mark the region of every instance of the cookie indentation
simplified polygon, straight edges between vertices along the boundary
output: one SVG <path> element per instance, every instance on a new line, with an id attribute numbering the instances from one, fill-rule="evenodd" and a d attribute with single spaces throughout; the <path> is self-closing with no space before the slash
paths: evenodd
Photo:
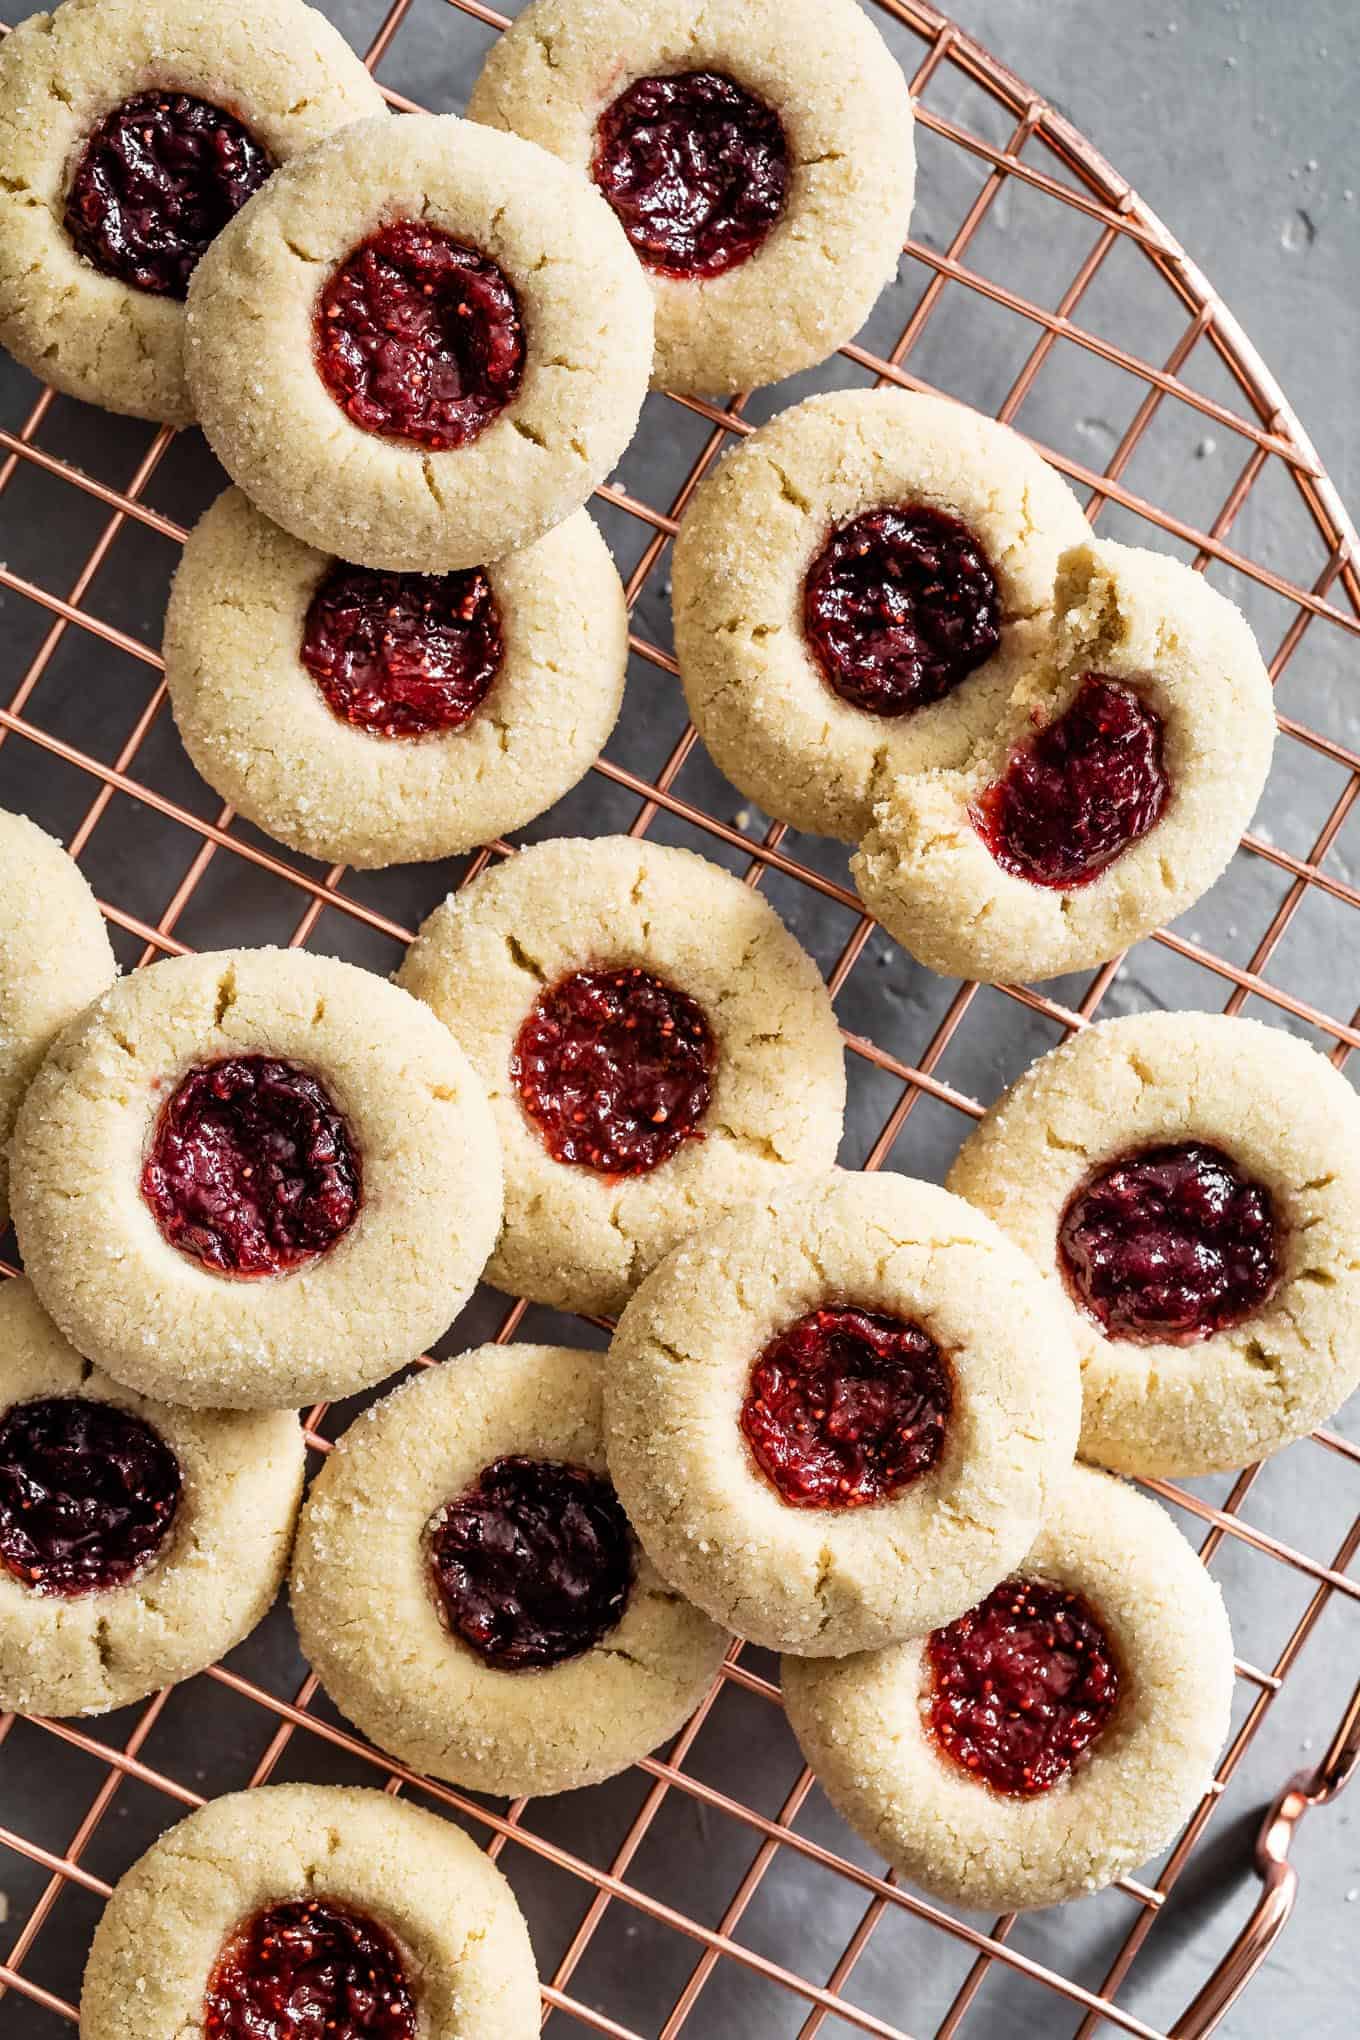
<path id="1" fill-rule="evenodd" d="M 174 1453 L 147 1422 L 115 1405 L 74 1396 L 40 1398 L 15 1406 L 0 1423 L 0 1563 L 13 1577 L 43 1593 L 76 1597 L 116 1588 L 139 1575 L 159 1553 L 176 1514 L 181 1488 L 181 1471 Z"/>
<path id="2" fill-rule="evenodd" d="M 228 1941 L 209 1980 L 204 2007 L 204 2040 L 412 2040 L 417 2031 L 416 2005 L 401 1956 L 390 1935 L 372 1918 L 322 1898 L 279 1903 L 256 1914 Z"/>
<path id="3" fill-rule="evenodd" d="M 500 669 L 504 647 L 499 609 L 486 573 L 480 568 L 436 576 L 376 571 L 338 561 L 319 584 L 307 611 L 301 649 L 301 659 L 336 717 L 375 736 L 409 739 L 460 728 L 469 722 L 485 699 Z"/>

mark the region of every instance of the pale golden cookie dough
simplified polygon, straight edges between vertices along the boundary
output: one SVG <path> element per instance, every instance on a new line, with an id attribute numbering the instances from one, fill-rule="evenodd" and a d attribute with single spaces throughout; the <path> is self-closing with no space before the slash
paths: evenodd
<path id="1" fill-rule="evenodd" d="M 858 331 L 896 268 L 910 220 L 915 178 L 913 111 L 905 78 L 877 30 L 854 0 L 535 0 L 491 50 L 468 107 L 470 118 L 524 135 L 590 176 L 599 116 L 639 77 L 697 71 L 723 73 L 776 110 L 785 131 L 791 173 L 784 212 L 749 258 L 713 278 L 683 279 L 644 270 L 656 307 L 655 385 L 695 394 L 735 391 L 778 380 L 822 361 Z"/>
<path id="2" fill-rule="evenodd" d="M 835 1172 L 776 1191 L 683 1243 L 644 1283 L 622 1316 L 611 1347 L 606 1382 L 606 1441 L 611 1474 L 643 1545 L 663 1576 L 714 1618 L 755 1643 L 819 1658 L 873 1648 L 954 1619 L 989 1591 L 1024 1554 L 1073 1457 L 1080 1397 L 1075 1351 L 1059 1311 L 1028 1263 L 992 1224 L 937 1186 L 893 1175 Z M 953 1375 L 954 1404 L 937 1464 L 888 1501 L 846 1509 L 789 1506 L 759 1468 L 739 1426 L 752 1368 L 771 1338 L 827 1302 L 846 1302 L 918 1323 L 941 1347 Z"/>
<path id="3" fill-rule="evenodd" d="M 278 0 L 244 9 L 233 0 L 63 0 L 62 6 L 23 21 L 0 45 L 0 251 L 0 341 L 32 373 L 67 394 L 118 412 L 185 425 L 195 416 L 184 373 L 185 305 L 180 299 L 144 291 L 98 271 L 78 253 L 63 224 L 69 183 L 90 134 L 122 102 L 150 89 L 188 93 L 233 113 L 280 164 L 349 121 L 386 114 L 382 93 L 360 60 L 321 13 L 297 0 Z"/>
<path id="4" fill-rule="evenodd" d="M 598 1354 L 560 1347 L 489 1344 L 409 1380 L 353 1425 L 333 1451 L 309 1493 L 291 1573 L 292 1606 L 302 1648 L 335 1704 L 381 1748 L 411 1767 L 483 1792 L 513 1796 L 567 1791 L 612 1776 L 674 1735 L 709 1689 L 730 1639 L 666 1585 L 643 1554 L 620 1621 L 584 1654 L 546 1668 L 498 1669 L 450 1632 L 431 1580 L 426 1532 L 440 1510 L 474 1486 L 485 1467 L 508 1455 L 563 1462 L 606 1477 L 601 1408 L 603 1365 Z"/>
<path id="5" fill-rule="evenodd" d="M 419 2040 L 530 2040 L 539 2033 L 540 1999 L 528 1931 L 506 1880 L 468 1835 L 434 1814 L 374 1790 L 294 1784 L 263 1786 L 214 1800 L 166 1831 L 118 1882 L 94 1934 L 80 2004 L 80 2040 L 186 2040 L 202 2033 L 204 1992 L 225 1945 L 257 1912 L 288 1901 L 326 1900 L 372 1919 L 396 1944 L 417 2010 Z"/>
<path id="6" fill-rule="evenodd" d="M 629 626 L 622 587 L 608 548 L 585 511 L 578 511 L 534 544 L 485 570 L 502 620 L 503 660 L 485 700 L 461 728 L 412 739 L 384 736 L 354 726 L 332 711 L 300 655 L 309 603 L 335 562 L 273 525 L 235 488 L 218 498 L 189 537 L 172 589 L 163 638 L 167 683 L 177 727 L 192 761 L 218 794 L 266 832 L 304 855 L 363 868 L 453 856 L 514 830 L 541 815 L 585 774 L 607 742 L 622 702 Z"/>
<path id="7" fill-rule="evenodd" d="M 142 1398 L 95 1370 L 68 1345 L 39 1304 L 29 1281 L 0 1282 L 0 1417 L 29 1401 L 68 1396 L 115 1405 L 146 1422 L 172 1451 L 183 1479 L 178 1504 L 161 1546 L 139 1573 L 120 1585 L 81 1595 L 44 1593 L 0 1566 L 0 1710 L 61 1716 L 93 1714 L 124 1706 L 201 1670 L 239 1643 L 266 1614 L 284 1577 L 302 1488 L 305 1453 L 301 1428 L 293 1412 L 192 1411 Z"/>
<path id="8" fill-rule="evenodd" d="M 356 122 L 274 176 L 220 234 L 194 273 L 188 305 L 188 373 L 203 430 L 228 473 L 272 520 L 317 549 L 359 564 L 396 570 L 439 572 L 480 565 L 533 541 L 576 509 L 611 472 L 635 431 L 653 348 L 650 297 L 621 229 L 603 199 L 585 180 L 533 145 L 450 115 Z M 525 371 L 516 395 L 480 434 L 461 447 L 437 451 L 365 430 L 344 413 L 315 367 L 313 326 L 317 299 L 336 267 L 381 226 L 411 219 L 448 233 L 498 264 L 517 295 L 526 339 Z"/>
<path id="9" fill-rule="evenodd" d="M 855 841 L 871 827 L 874 804 L 898 776 L 961 764 L 994 729 L 1013 691 L 1046 644 L 1058 557 L 1089 530 L 1075 496 L 1012 429 L 943 398 L 882 388 L 816 396 L 778 415 L 731 452 L 699 487 L 681 521 L 673 560 L 675 648 L 690 712 L 710 753 L 731 782 L 768 812 L 798 828 Z M 925 506 L 966 524 L 996 575 L 1002 638 L 994 655 L 941 700 L 898 718 L 874 715 L 841 698 L 828 683 L 803 634 L 803 593 L 807 572 L 833 532 L 866 512 L 898 505 Z"/>
<path id="10" fill-rule="evenodd" d="M 864 903 L 911 955 L 938 973 L 995 982 L 1040 980 L 1102 963 L 1196 903 L 1225 869 L 1254 810 L 1269 771 L 1275 724 L 1269 678 L 1251 631 L 1235 606 L 1183 563 L 1139 548 L 1095 542 L 1074 547 L 1061 558 L 1054 594 L 1052 649 L 1021 682 L 991 740 L 959 771 L 901 775 L 884 793 L 851 868 Z M 1086 884 L 1048 888 L 1007 872 L 995 861 L 971 819 L 971 807 L 1003 770 L 1012 747 L 1067 708 L 1088 671 L 1130 683 L 1162 720 L 1169 796 L 1158 822 Z"/>
<path id="11" fill-rule="evenodd" d="M 71 1342 L 126 1386 L 192 1407 L 275 1408 L 350 1394 L 397 1370 L 441 1335 L 473 1289 L 496 1234 L 501 1208 L 501 1175 L 495 1130 L 482 1088 L 457 1045 L 418 1003 L 363 969 L 301 950 L 229 950 L 157 962 L 124 980 L 59 1037 L 28 1093 L 15 1131 L 12 1192 L 21 1250 L 38 1294 Z M 140 1174 L 161 1105 L 191 1069 L 229 1056 L 259 1054 L 292 1061 L 319 1078 L 348 1126 L 362 1163 L 362 1203 L 354 1223 L 327 1251 L 288 1272 L 255 1278 L 224 1276 L 167 1242 L 140 1190 Z"/>
<path id="12" fill-rule="evenodd" d="M 1227 1733 L 1234 1674 L 1231 1636 L 1220 1590 L 1164 1509 L 1108 1475 L 1078 1467 L 1050 1503 L 1044 1526 L 1017 1573 L 1077 1593 L 1093 1608 L 1116 1653 L 1122 1689 L 1106 1728 L 1068 1775 L 1034 1798 L 1005 1795 L 977 1780 L 942 1754 L 927 1726 L 930 1680 L 923 1639 L 829 1663 L 784 1659 L 782 1676 L 789 1721 L 827 1796 L 853 1828 L 910 1882 L 949 1904 L 992 1912 L 1051 1905 L 1100 1889 L 1144 1863 L 1168 1844 L 1211 1784 L 1216 1758 Z"/>
<path id="13" fill-rule="evenodd" d="M 1360 1101 L 1340 1072 L 1306 1043 L 1275 1028 L 1240 1018 L 1176 1011 L 1099 1022 L 1039 1059 L 994 1106 L 964 1144 L 949 1175 L 950 1187 L 990 1214 L 1045 1274 L 1078 1346 L 1083 1373 L 1082 1455 L 1128 1473 L 1173 1476 L 1234 1469 L 1266 1455 L 1330 1417 L 1360 1381 Z M 1221 1149 L 1270 1193 L 1280 1230 L 1281 1276 L 1277 1289 L 1248 1319 L 1189 1346 L 1111 1339 L 1069 1292 L 1059 1267 L 1058 1230 L 1066 1203 L 1091 1172 L 1140 1148 L 1198 1140 Z"/>
<path id="14" fill-rule="evenodd" d="M 647 1272 L 685 1235 L 764 1189 L 831 1165 L 840 1140 L 845 1094 L 843 1048 L 829 997 L 818 969 L 765 900 L 727 872 L 690 852 L 624 837 L 543 842 L 490 869 L 427 918 L 399 974 L 399 982 L 433 1007 L 463 1045 L 490 1098 L 505 1162 L 507 1212 L 486 1278 L 508 1292 L 567 1309 L 613 1315 Z M 579 970 L 610 967 L 647 969 L 696 1001 L 705 1013 L 716 1047 L 711 1096 L 701 1132 L 650 1172 L 619 1178 L 555 1160 L 522 1105 L 509 1065 L 520 1028 L 542 992 Z"/>

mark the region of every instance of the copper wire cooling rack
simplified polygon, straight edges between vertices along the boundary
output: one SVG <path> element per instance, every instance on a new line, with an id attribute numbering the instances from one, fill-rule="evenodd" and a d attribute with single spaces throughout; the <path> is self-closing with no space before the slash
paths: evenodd
<path id="1" fill-rule="evenodd" d="M 1339 1790 L 1358 1755 L 1360 1694 L 1339 1724 L 1307 1716 L 1325 1757 L 1276 1801 L 1233 1916 L 1200 1927 L 1189 2010 L 1158 2000 L 1156 1924 L 1213 1872 L 1242 1879 L 1262 1796 L 1226 1816 L 1217 1811 L 1314 1631 L 1343 1617 L 1340 1651 L 1354 1658 L 1357 1446 L 1326 1431 L 1228 1482 L 1152 1486 L 1193 1534 L 1227 1590 L 1240 1648 L 1262 1639 L 1261 1663 L 1240 1660 L 1234 1732 L 1213 1786 L 1155 1875 L 1040 1920 L 968 1921 L 901 1889 L 828 1812 L 786 1732 L 769 1661 L 739 1646 L 675 1746 L 611 1785 L 558 1802 L 488 1803 L 400 1771 L 345 1730 L 301 1668 L 283 1614 L 201 1679 L 98 1723 L 0 1721 L 0 1880 L 11 1901 L 0 1978 L 4 2031 L 37 2038 L 74 2022 L 84 1942 L 111 1883 L 157 1831 L 214 1792 L 288 1776 L 378 1783 L 436 1806 L 476 1834 L 513 1881 L 536 1932 L 547 2024 L 616 2037 L 940 2034 L 1121 2033 L 1195 2040 L 1211 2031 L 1272 1946 L 1295 1896 L 1287 1845 L 1299 1815 Z M 899 282 L 867 332 L 817 383 L 944 387 L 1017 423 L 1085 496 L 1093 524 L 1177 552 L 1244 603 L 1262 638 L 1283 707 L 1322 699 L 1298 677 L 1354 661 L 1360 616 L 1355 534 L 1293 410 L 1225 307 L 1167 230 L 1072 126 L 949 21 L 915 0 L 879 0 L 878 17 L 914 79 L 923 193 Z M 617 548 L 638 628 L 624 731 L 581 791 L 536 832 L 621 827 L 696 844 L 769 891 L 826 965 L 851 1064 L 852 1165 L 936 1173 L 986 1096 L 1039 1050 L 1103 1012 L 1154 1002 L 1243 1010 L 1307 1034 L 1341 1066 L 1360 1039 L 1337 975 L 1309 998 L 1297 929 L 1309 914 L 1330 914 L 1336 936 L 1306 953 L 1342 955 L 1360 897 L 1333 851 L 1360 789 L 1360 758 L 1337 731 L 1280 712 L 1282 815 L 1250 836 L 1203 915 L 1054 995 L 923 981 L 865 919 L 827 847 L 753 820 L 693 745 L 664 637 L 666 552 L 680 510 L 723 446 L 792 395 L 784 389 L 765 405 L 651 398 L 639 443 L 595 506 Z M 92 880 L 127 964 L 223 940 L 312 942 L 388 970 L 449 871 L 364 878 L 285 859 L 192 780 L 169 727 L 153 641 L 173 550 L 217 483 L 195 440 L 107 419 L 28 388 L 0 440 L 0 589 L 27 667 L 0 713 L 0 798 L 58 827 Z M 504 18 L 466 0 L 394 0 L 366 52 L 397 107 L 412 17 L 441 30 L 449 77 L 467 78 Z M 515 1334 L 526 1309 L 482 1294 L 446 1347 Z M 1288 1501 L 1327 1494 L 1338 1515 L 1321 1552 L 1288 1535 Z M 98 741 L 91 701 L 118 689 L 120 734 Z M 352 1412 L 310 1411 L 309 1441 L 321 1453 Z M 511 847 L 498 842 L 465 862 L 462 883 Z M 958 387 L 962 361 L 981 362 L 982 389 Z M 867 993 L 906 981 L 910 996 L 891 1006 Z M 420 97 L 445 106 L 442 63 Z M 72 578 L 53 534 L 74 534 Z M 1092 400 L 1127 424 L 1078 415 Z M 872 1006 L 875 1040 L 853 1024 Z"/>

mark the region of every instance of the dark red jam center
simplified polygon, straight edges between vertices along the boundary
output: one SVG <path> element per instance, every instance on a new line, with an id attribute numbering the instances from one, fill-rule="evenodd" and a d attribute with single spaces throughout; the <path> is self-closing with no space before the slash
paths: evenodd
<path id="1" fill-rule="evenodd" d="M 1240 1170 L 1227 1154 L 1208 1144 L 1188 1142 L 1149 1148 L 1100 1168 L 1069 1200 L 1059 1226 L 1060 1261 L 1070 1289 L 1112 1338 L 1144 1342 L 1195 1343 L 1245 1319 L 1271 1295 L 1280 1273 L 1279 1235 L 1270 1193 Z"/>
<path id="2" fill-rule="evenodd" d="M 224 1948 L 208 1983 L 204 2008 L 204 2040 L 412 2040 L 417 2032 L 417 2010 L 399 1951 L 388 1933 L 369 1917 L 325 1900 L 310 1899 L 277 1904 L 250 1918 Z"/>
<path id="3" fill-rule="evenodd" d="M 931 1678 L 929 1725 L 945 1757 L 1000 1793 L 1020 1797 L 1038 1796 L 1070 1772 L 1107 1726 L 1118 1700 L 1121 1678 L 1111 1645 L 1093 1609 L 1080 1596 L 1042 1582 L 1012 1577 L 997 1587 L 979 1606 L 930 1636 L 926 1649 Z"/>
<path id="4" fill-rule="evenodd" d="M 889 1499 L 927 1472 L 939 1458 L 953 1404 L 953 1377 L 937 1345 L 917 1324 L 838 1303 L 807 1313 L 769 1343 L 755 1363 L 741 1414 L 742 1428 L 757 1463 L 785 1502 L 797 1507 L 857 1507 Z"/>
<path id="5" fill-rule="evenodd" d="M 1014 751 L 1003 774 L 982 795 L 972 817 L 990 852 L 1002 868 L 1037 885 L 1068 889 L 1089 882 L 1155 825 L 1171 791 L 1163 761 L 1163 729 L 1160 719 L 1128 685 L 1088 672 L 1069 708 Z"/>
<path id="6" fill-rule="evenodd" d="M 161 1109 L 142 1177 L 142 1192 L 169 1244 L 216 1270 L 235 1276 L 265 1276 L 289 1270 L 329 1249 L 354 1222 L 361 1200 L 361 1164 L 344 1120 L 318 1079 L 289 1062 L 256 1055 L 225 1059 L 191 1070 Z"/>
<path id="7" fill-rule="evenodd" d="M 679 278 L 715 277 L 747 259 L 764 241 L 784 210 L 789 180 L 788 146 L 775 109 L 722 73 L 707 70 L 637 79 L 599 117 L 592 173 L 642 262 L 653 271 Z"/>
<path id="8" fill-rule="evenodd" d="M 337 563 L 319 586 L 306 613 L 301 658 L 335 716 L 371 734 L 394 738 L 416 738 L 461 727 L 472 718 L 490 690 L 502 662 L 503 643 L 499 610 L 486 574 L 479 568 L 436 576 L 380 571 Z"/>
<path id="9" fill-rule="evenodd" d="M 986 556 L 964 523 L 926 506 L 898 506 L 867 512 L 831 534 L 805 578 L 803 616 L 805 636 L 828 684 L 838 696 L 859 709 L 883 717 L 902 716 L 944 698 L 995 652 L 1000 641 L 1000 603 L 995 578 Z"/>
<path id="10" fill-rule="evenodd" d="M 408 220 L 386 226 L 357 247 L 335 271 L 321 295 L 316 322 L 316 361 L 321 377 L 337 403 L 363 430 L 438 450 L 461 447 L 477 437 L 515 395 L 524 372 L 525 338 L 516 295 L 495 262 L 436 228 Z"/>
<path id="11" fill-rule="evenodd" d="M 511 1671 L 552 1666 L 585 1653 L 619 1622 L 634 1579 L 633 1547 L 627 1520 L 610 1483 L 580 1467 L 511 1455 L 486 1466 L 473 1487 L 438 1513 L 430 1527 L 430 1559 L 435 1585 L 452 1631 L 494 1668 Z"/>
<path id="12" fill-rule="evenodd" d="M 631 968 L 580 970 L 540 995 L 519 1031 L 510 1067 L 524 1106 L 554 1159 L 612 1175 L 635 1175 L 651 1170 L 674 1154 L 687 1139 L 704 1138 L 699 1124 L 710 1102 L 715 1046 L 704 1012 L 695 1000 L 645 970 Z"/>
<path id="13" fill-rule="evenodd" d="M 16 1405 L 0 1422 L 0 1563 L 14 1578 L 45 1593 L 76 1597 L 120 1586 L 138 1574 L 156 1557 L 174 1519 L 181 1490 L 181 1473 L 175 1455 L 153 1429 L 139 1417 L 106 1403 L 73 1396 L 40 1399 Z"/>
<path id="14" fill-rule="evenodd" d="M 266 150 L 240 121 L 216 105 L 183 93 L 147 91 L 128 99 L 111 111 L 89 137 L 72 177 L 65 206 L 65 227 L 78 252 L 98 271 L 145 292 L 184 299 L 192 271 L 210 243 L 276 167 Z"/>

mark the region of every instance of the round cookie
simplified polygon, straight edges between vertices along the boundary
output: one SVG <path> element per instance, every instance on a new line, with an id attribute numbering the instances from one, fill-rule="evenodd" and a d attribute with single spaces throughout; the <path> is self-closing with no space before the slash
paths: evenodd
<path id="1" fill-rule="evenodd" d="M 9 1141 L 22 1096 L 56 1034 L 114 980 L 117 969 L 101 912 L 81 872 L 59 844 L 26 817 L 0 809 L 0 1229 L 8 1222 Z"/>
<path id="2" fill-rule="evenodd" d="M 675 1734 L 711 1686 L 729 1638 L 667 1587 L 638 1549 L 608 1481 L 602 1438 L 602 1364 L 597 1354 L 559 1347 L 487 1345 L 407 1381 L 350 1428 L 313 1484 L 300 1528 L 292 1572 L 292 1604 L 302 1648 L 335 1704 L 380 1747 L 411 1767 L 483 1792 L 514 1796 L 570 1790 L 612 1776 Z"/>
<path id="3" fill-rule="evenodd" d="M 1360 1381 L 1360 1102 L 1342 1074 L 1306 1043 L 1273 1027 L 1239 1018 L 1178 1011 L 1099 1022 L 1039 1059 L 993 1107 L 959 1150 L 949 1187 L 992 1216 L 1046 1275 L 1079 1349 L 1083 1373 L 1082 1455 L 1129 1473 L 1174 1476 L 1233 1469 L 1258 1459 L 1329 1418 Z"/>
<path id="4" fill-rule="evenodd" d="M 374 1991 L 380 1997 L 383 2040 L 528 2040 L 539 2031 L 540 1998 L 528 1931 L 505 1878 L 469 1837 L 439 1816 L 374 1790 L 290 1783 L 259 1787 L 213 1800 L 164 1833 L 118 1882 L 95 1931 L 79 2004 L 81 2040 L 176 2040 L 215 2016 L 223 2033 L 274 2030 L 276 2000 L 293 1992 L 332 2029 Z"/>
<path id="5" fill-rule="evenodd" d="M 859 329 L 896 269 L 909 224 L 915 179 L 913 116 L 906 81 L 878 32 L 850 0 L 535 0 L 492 48 L 468 106 L 471 119 L 524 135 L 591 177 L 611 202 L 647 275 L 656 310 L 655 384 L 690 393 L 732 392 L 775 381 L 821 362 Z"/>
<path id="6" fill-rule="evenodd" d="M 0 1709 L 61 1716 L 98 1713 L 125 1705 L 201 1670 L 241 1641 L 269 1610 L 286 1568 L 305 1471 L 302 1430 L 292 1412 L 191 1411 L 141 1398 L 94 1369 L 69 1346 L 40 1306 L 28 1280 L 0 1282 Z"/>
<path id="7" fill-rule="evenodd" d="M 0 342 L 33 373 L 68 395 L 120 412 L 183 425 L 195 417 L 184 376 L 184 299 L 189 270 L 209 239 L 273 169 L 329 132 L 364 116 L 386 115 L 382 94 L 360 60 L 321 13 L 294 0 L 244 11 L 231 0 L 68 0 L 19 24 L 0 47 L 0 157 L 7 171 L 0 193 Z"/>
<path id="8" fill-rule="evenodd" d="M 480 1084 L 455 1043 L 418 1003 L 372 974 L 325 956 L 264 948 L 168 959 L 136 972 L 97 1002 L 57 1040 L 28 1092 L 15 1130 L 12 1192 L 20 1248 L 38 1294 L 71 1342 L 126 1386 L 192 1407 L 273 1408 L 350 1394 L 397 1370 L 442 1334 L 476 1283 L 500 1222 L 501 1178 L 495 1131 Z"/>
<path id="9" fill-rule="evenodd" d="M 1018 687 L 992 739 L 960 770 L 898 777 L 885 791 L 852 868 L 863 901 L 904 948 L 934 971 L 991 982 L 1042 979 L 1102 963 L 1194 904 L 1223 872 L 1254 809 L 1269 770 L 1275 724 L 1269 679 L 1251 631 L 1236 607 L 1181 562 L 1133 547 L 1089 543 L 1063 554 L 1054 590 L 1052 649 Z"/>
<path id="10" fill-rule="evenodd" d="M 627 657 L 627 615 L 621 583 L 605 542 L 582 510 L 531 546 L 488 567 L 437 578 L 372 573 L 322 555 L 269 522 L 239 490 L 228 490 L 205 514 L 185 546 L 167 610 L 163 647 L 170 698 L 178 729 L 193 763 L 221 797 L 274 837 L 310 857 L 364 867 L 458 855 L 536 819 L 585 774 L 609 738 L 621 703 Z"/>
<path id="11" fill-rule="evenodd" d="M 689 1232 L 758 1192 L 833 1163 L 840 1137 L 845 1095 L 844 1050 L 821 974 L 763 897 L 693 853 L 623 837 L 545 842 L 491 868 L 427 918 L 399 974 L 399 983 L 429 1003 L 460 1040 L 488 1091 L 505 1161 L 507 1211 L 486 1278 L 511 1293 L 567 1309 L 612 1315 L 650 1268 Z"/>
<path id="12" fill-rule="evenodd" d="M 268 517 L 317 550 L 372 568 L 437 574 L 482 565 L 532 541 L 577 509 L 612 470 L 635 430 L 653 348 L 650 298 L 617 221 L 587 182 L 531 143 L 447 115 L 356 122 L 277 174 L 216 240 L 195 273 L 188 306 L 187 370 L 202 427 L 224 467 Z"/>
<path id="13" fill-rule="evenodd" d="M 947 1903 L 992 1912 L 1050 1905 L 1103 1888 L 1166 1846 L 1212 1782 L 1215 1760 L 1227 1733 L 1234 1674 L 1232 1643 L 1221 1592 L 1170 1518 L 1156 1503 L 1107 1475 L 1077 1467 L 1052 1498 L 1033 1548 L 1004 1587 L 946 1632 L 833 1662 L 784 1659 L 782 1677 L 790 1725 L 829 1799 L 854 1829 L 909 1881 Z"/>
<path id="14" fill-rule="evenodd" d="M 894 1176 L 836 1172 L 776 1191 L 684 1242 L 643 1284 L 618 1323 L 606 1378 L 606 1441 L 611 1474 L 644 1547 L 662 1575 L 714 1618 L 755 1643 L 821 1658 L 876 1647 L 957 1617 L 1023 1556 L 1073 1457 L 1080 1407 L 1075 1351 L 1058 1310 L 1029 1265 L 994 1225 L 937 1186 Z"/>

